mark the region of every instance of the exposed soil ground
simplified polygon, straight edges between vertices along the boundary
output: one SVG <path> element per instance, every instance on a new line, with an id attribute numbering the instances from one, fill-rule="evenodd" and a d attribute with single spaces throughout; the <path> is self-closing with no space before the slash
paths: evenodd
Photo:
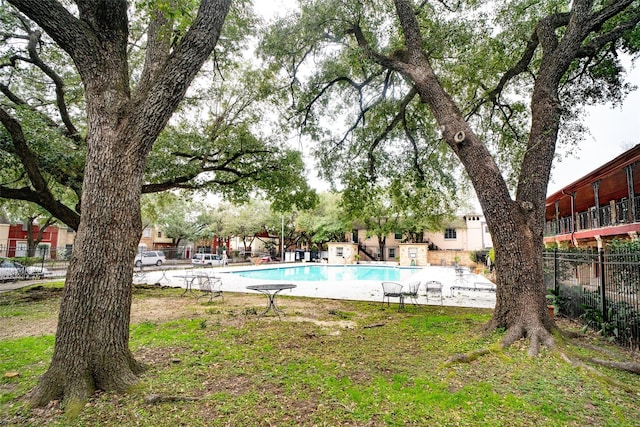
<path id="1" fill-rule="evenodd" d="M 222 322 L 239 326 L 242 322 L 256 318 L 266 307 L 266 299 L 263 295 L 226 292 L 223 304 L 219 297 L 208 303 L 206 296 L 197 300 L 198 294 L 181 296 L 179 291 L 174 288 L 151 285 L 136 285 L 131 312 L 131 325 L 146 322 L 164 322 L 188 317 L 201 318 L 214 311 L 231 315 L 218 317 Z M 22 292 L 0 293 L 0 317 L 2 324 L 0 331 L 0 339 L 55 334 L 60 300 L 63 289 L 41 286 L 34 286 Z M 266 321 L 311 322 L 328 329 L 337 330 L 354 327 L 355 321 L 335 317 L 327 318 L 326 313 L 339 313 L 346 309 L 343 300 L 294 298 L 286 298 L 285 309 L 287 313 L 278 319 L 272 312 L 262 319 Z M 15 313 L 10 316 L 2 315 L 6 307 L 17 306 L 27 303 L 42 304 L 42 317 L 35 323 L 32 314 L 27 317 Z M 562 330 L 579 330 L 582 326 L 569 319 L 558 317 L 555 321 Z"/>
<path id="2" fill-rule="evenodd" d="M 223 316 L 224 322 L 237 323 L 257 317 L 266 307 L 266 299 L 263 295 L 236 293 L 224 293 L 224 304 L 218 297 L 209 303 L 206 297 L 198 299 L 191 295 L 182 296 L 172 289 L 149 286 L 158 290 L 152 295 L 134 293 L 131 312 L 131 325 L 149 321 L 162 323 L 167 321 L 191 317 L 198 318 L 213 310 L 236 315 Z M 2 323 L 0 330 L 0 339 L 54 334 L 57 326 L 57 315 L 63 288 L 51 288 L 40 286 L 34 286 L 21 293 L 13 292 L 0 295 L 0 316 Z M 347 320 L 326 319 L 326 313 L 333 311 L 338 312 L 344 309 L 342 301 L 321 299 L 286 298 L 285 309 L 287 314 L 279 319 L 286 321 L 311 321 L 323 327 L 349 328 L 353 326 L 354 322 Z M 4 316 L 2 312 L 11 306 L 15 307 L 27 303 L 42 304 L 42 318 L 34 323 L 32 314 L 28 317 L 19 315 Z M 268 316 L 261 318 L 265 321 L 280 320 L 269 311 Z"/>

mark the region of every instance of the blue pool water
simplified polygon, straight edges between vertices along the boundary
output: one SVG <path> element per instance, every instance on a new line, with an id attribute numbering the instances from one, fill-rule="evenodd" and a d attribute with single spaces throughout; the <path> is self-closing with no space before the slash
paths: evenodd
<path id="1" fill-rule="evenodd" d="M 421 270 L 420 268 L 396 267 L 389 266 L 335 265 L 307 265 L 303 266 L 283 267 L 254 270 L 239 271 L 231 273 L 248 278 L 264 280 L 285 281 L 402 281 L 407 279 L 415 273 Z"/>

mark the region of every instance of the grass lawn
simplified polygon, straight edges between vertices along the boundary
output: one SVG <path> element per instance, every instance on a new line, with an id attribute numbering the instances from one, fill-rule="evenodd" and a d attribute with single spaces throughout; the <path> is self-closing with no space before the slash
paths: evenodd
<path id="1" fill-rule="evenodd" d="M 262 295 L 230 293 L 209 303 L 190 297 L 180 298 L 181 289 L 136 289 L 133 303 L 130 347 L 138 359 L 149 365 L 139 384 L 126 394 L 97 393 L 77 417 L 68 419 L 58 401 L 42 409 L 27 409 L 22 398 L 45 371 L 53 351 L 55 325 L 60 292 L 47 286 L 43 289 L 14 291 L 0 294 L 0 425 L 67 426 L 513 426 L 640 426 L 639 376 L 598 367 L 600 374 L 572 366 L 547 349 L 535 358 L 527 357 L 528 342 L 522 341 L 501 352 L 492 352 L 471 363 L 445 366 L 443 362 L 453 354 L 489 347 L 501 340 L 500 332 L 485 337 L 477 331 L 490 317 L 491 310 L 408 305 L 404 312 L 394 307 L 382 309 L 379 303 L 279 297 L 280 304 L 287 314 L 280 321 L 272 316 L 257 320 L 256 312 L 263 310 L 266 300 Z M 596 357 L 626 360 L 635 356 L 592 335 L 580 339 L 581 348 L 567 344 L 569 350 Z"/>

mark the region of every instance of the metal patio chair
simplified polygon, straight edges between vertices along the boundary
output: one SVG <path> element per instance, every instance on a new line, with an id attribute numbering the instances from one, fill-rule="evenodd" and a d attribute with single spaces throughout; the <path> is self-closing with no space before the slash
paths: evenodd
<path id="1" fill-rule="evenodd" d="M 212 302 L 213 298 L 220 297 L 224 300 L 223 292 L 221 288 L 222 284 L 222 280 L 217 277 L 210 277 L 205 274 L 198 274 L 195 279 L 201 292 L 197 299 L 198 300 L 202 297 L 208 294 L 209 298 L 208 302 Z"/>
<path id="2" fill-rule="evenodd" d="M 416 281 L 408 284 L 408 291 L 404 292 L 403 293 L 404 297 L 406 298 L 406 297 L 410 298 L 413 302 L 413 304 L 417 306 L 418 293 L 420 288 L 420 281 Z"/>
<path id="3" fill-rule="evenodd" d="M 437 281 L 427 281 L 425 284 L 425 295 L 427 298 L 427 304 L 429 300 L 429 294 L 434 294 L 439 295 L 440 301 L 440 305 L 443 305 L 443 299 L 442 290 L 443 286 L 441 282 Z"/>
<path id="4" fill-rule="evenodd" d="M 405 295 L 402 291 L 403 285 L 399 283 L 395 282 L 390 282 L 382 282 L 383 293 L 383 297 L 382 306 L 384 309 L 384 303 L 386 298 L 388 308 L 390 305 L 390 298 L 399 298 L 399 309 L 404 308 L 404 297 Z"/>

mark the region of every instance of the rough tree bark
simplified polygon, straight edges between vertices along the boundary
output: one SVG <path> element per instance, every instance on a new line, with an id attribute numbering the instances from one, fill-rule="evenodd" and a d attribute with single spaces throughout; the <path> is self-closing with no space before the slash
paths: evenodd
<path id="1" fill-rule="evenodd" d="M 143 368 L 134 358 L 128 347 L 133 261 L 141 231 L 140 197 L 145 160 L 155 140 L 180 102 L 196 73 L 215 47 L 231 0 L 203 0 L 193 23 L 174 48 L 163 35 L 171 32 L 154 31 L 167 22 L 161 14 L 155 14 L 148 35 L 147 58 L 140 83 L 132 94 L 130 86 L 127 53 L 128 31 L 127 2 L 123 0 L 77 0 L 78 17 L 74 16 L 55 0 L 9 0 L 13 5 L 43 28 L 72 58 L 84 84 L 87 116 L 87 154 L 82 196 L 82 212 L 61 306 L 54 353 L 50 367 L 30 395 L 32 405 L 42 405 L 51 400 L 64 398 L 71 407 L 79 407 L 96 389 L 124 391 L 136 381 Z"/>

